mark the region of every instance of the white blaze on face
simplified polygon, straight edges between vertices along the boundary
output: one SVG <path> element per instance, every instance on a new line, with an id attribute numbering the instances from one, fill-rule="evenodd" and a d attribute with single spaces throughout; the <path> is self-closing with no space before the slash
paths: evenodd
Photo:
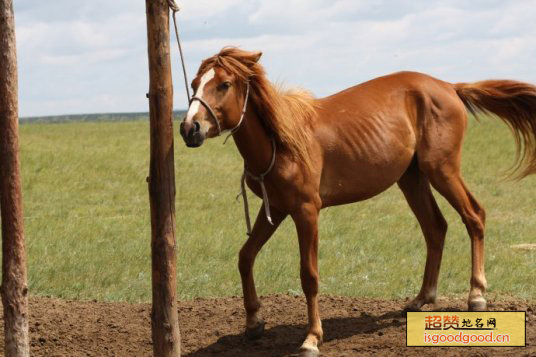
<path id="1" fill-rule="evenodd" d="M 203 98 L 204 90 L 205 85 L 215 76 L 215 72 L 213 68 L 204 74 L 201 78 L 200 84 L 195 94 L 194 95 L 200 98 Z M 201 104 L 198 100 L 193 101 L 188 110 L 187 115 L 185 121 L 190 123 L 193 119 L 193 118 L 197 113 Z"/>

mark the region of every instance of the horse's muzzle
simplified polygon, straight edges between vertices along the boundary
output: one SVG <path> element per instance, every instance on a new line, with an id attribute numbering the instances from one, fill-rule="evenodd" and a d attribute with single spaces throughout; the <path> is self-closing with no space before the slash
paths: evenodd
<path id="1" fill-rule="evenodd" d="M 203 143 L 205 138 L 203 134 L 200 129 L 200 125 L 198 121 L 194 121 L 191 124 L 184 121 L 180 125 L 180 133 L 187 147 L 195 148 L 201 146 Z"/>

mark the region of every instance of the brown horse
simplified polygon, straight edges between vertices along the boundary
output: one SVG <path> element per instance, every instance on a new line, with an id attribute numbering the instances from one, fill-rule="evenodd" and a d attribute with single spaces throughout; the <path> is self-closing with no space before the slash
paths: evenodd
<path id="1" fill-rule="evenodd" d="M 469 84 L 451 84 L 420 73 L 402 72 L 374 79 L 325 98 L 315 99 L 305 91 L 285 91 L 277 89 L 268 80 L 260 63 L 261 52 L 248 52 L 233 48 L 224 48 L 220 53 L 203 61 L 192 86 L 196 94 L 181 127 L 181 133 L 188 146 L 195 147 L 226 130 L 230 130 L 248 171 L 247 186 L 269 206 L 259 212 L 251 234 L 239 254 L 239 269 L 242 281 L 246 315 L 246 335 L 251 338 L 260 337 L 265 325 L 258 315 L 260 304 L 256 291 L 252 270 L 256 255 L 288 214 L 296 225 L 300 250 L 302 287 L 306 298 L 309 323 L 306 338 L 301 347 L 302 355 L 317 355 L 323 334 L 318 306 L 318 219 L 321 208 L 369 199 L 397 183 L 421 226 L 427 245 L 427 256 L 421 291 L 406 307 L 414 311 L 424 305 L 435 302 L 438 278 L 447 225 L 431 191 L 431 185 L 444 196 L 460 215 L 471 239 L 472 265 L 468 303 L 469 310 L 485 310 L 484 239 L 485 211 L 465 185 L 460 170 L 461 148 L 467 121 L 466 107 L 473 112 L 490 112 L 502 119 L 512 130 L 516 139 L 522 176 L 536 172 L 536 86 L 509 80 L 492 80 Z"/>

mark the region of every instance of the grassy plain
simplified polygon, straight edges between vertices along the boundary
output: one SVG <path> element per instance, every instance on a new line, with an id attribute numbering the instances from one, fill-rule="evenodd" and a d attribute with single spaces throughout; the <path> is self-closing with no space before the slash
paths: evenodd
<path id="1" fill-rule="evenodd" d="M 80 299 L 150 301 L 150 230 L 147 185 L 149 135 L 147 121 L 44 124 L 21 124 L 21 146 L 26 232 L 28 245 L 30 294 Z M 175 158 L 176 163 L 179 298 L 184 299 L 199 297 L 241 295 L 241 288 L 237 265 L 237 254 L 246 236 L 241 202 L 236 202 L 242 165 L 241 159 L 233 143 L 223 146 L 221 139 L 209 140 L 201 149 L 187 149 L 176 136 Z M 420 286 L 425 256 L 425 246 L 420 229 L 397 186 L 369 201 L 322 210 L 320 225 L 320 254 L 321 294 L 397 298 L 416 295 Z M 495 118 L 477 121 L 471 119 L 464 147 L 463 170 L 468 186 L 487 209 L 486 266 L 490 295 L 511 295 L 531 299 L 536 298 L 536 251 L 514 250 L 510 245 L 536 242 L 536 176 L 518 182 L 504 181 L 502 175 L 514 159 L 513 141 L 507 127 Z M 301 293 L 297 241 L 293 225 L 287 220 L 261 252 L 255 267 L 256 280 L 259 293 Z M 466 294 L 469 286 L 470 262 L 470 243 L 459 217 L 443 198 L 436 194 L 449 225 L 440 280 L 439 295 Z M 261 201 L 252 198 L 252 217 Z"/>

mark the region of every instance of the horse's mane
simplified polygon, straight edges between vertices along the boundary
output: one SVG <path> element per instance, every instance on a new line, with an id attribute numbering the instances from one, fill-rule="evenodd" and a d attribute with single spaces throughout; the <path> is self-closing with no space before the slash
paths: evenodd
<path id="1" fill-rule="evenodd" d="M 309 92 L 300 89 L 284 90 L 273 85 L 267 78 L 263 66 L 258 63 L 260 53 L 244 51 L 233 47 L 225 47 L 217 54 L 203 61 L 198 72 L 198 76 L 215 66 L 221 67 L 238 78 L 241 91 L 245 93 L 246 81 L 250 79 L 250 101 L 254 106 L 257 114 L 266 128 L 274 137 L 277 142 L 286 149 L 297 159 L 308 166 L 310 162 L 308 149 L 312 133 L 311 127 L 316 115 L 313 97 Z"/>

